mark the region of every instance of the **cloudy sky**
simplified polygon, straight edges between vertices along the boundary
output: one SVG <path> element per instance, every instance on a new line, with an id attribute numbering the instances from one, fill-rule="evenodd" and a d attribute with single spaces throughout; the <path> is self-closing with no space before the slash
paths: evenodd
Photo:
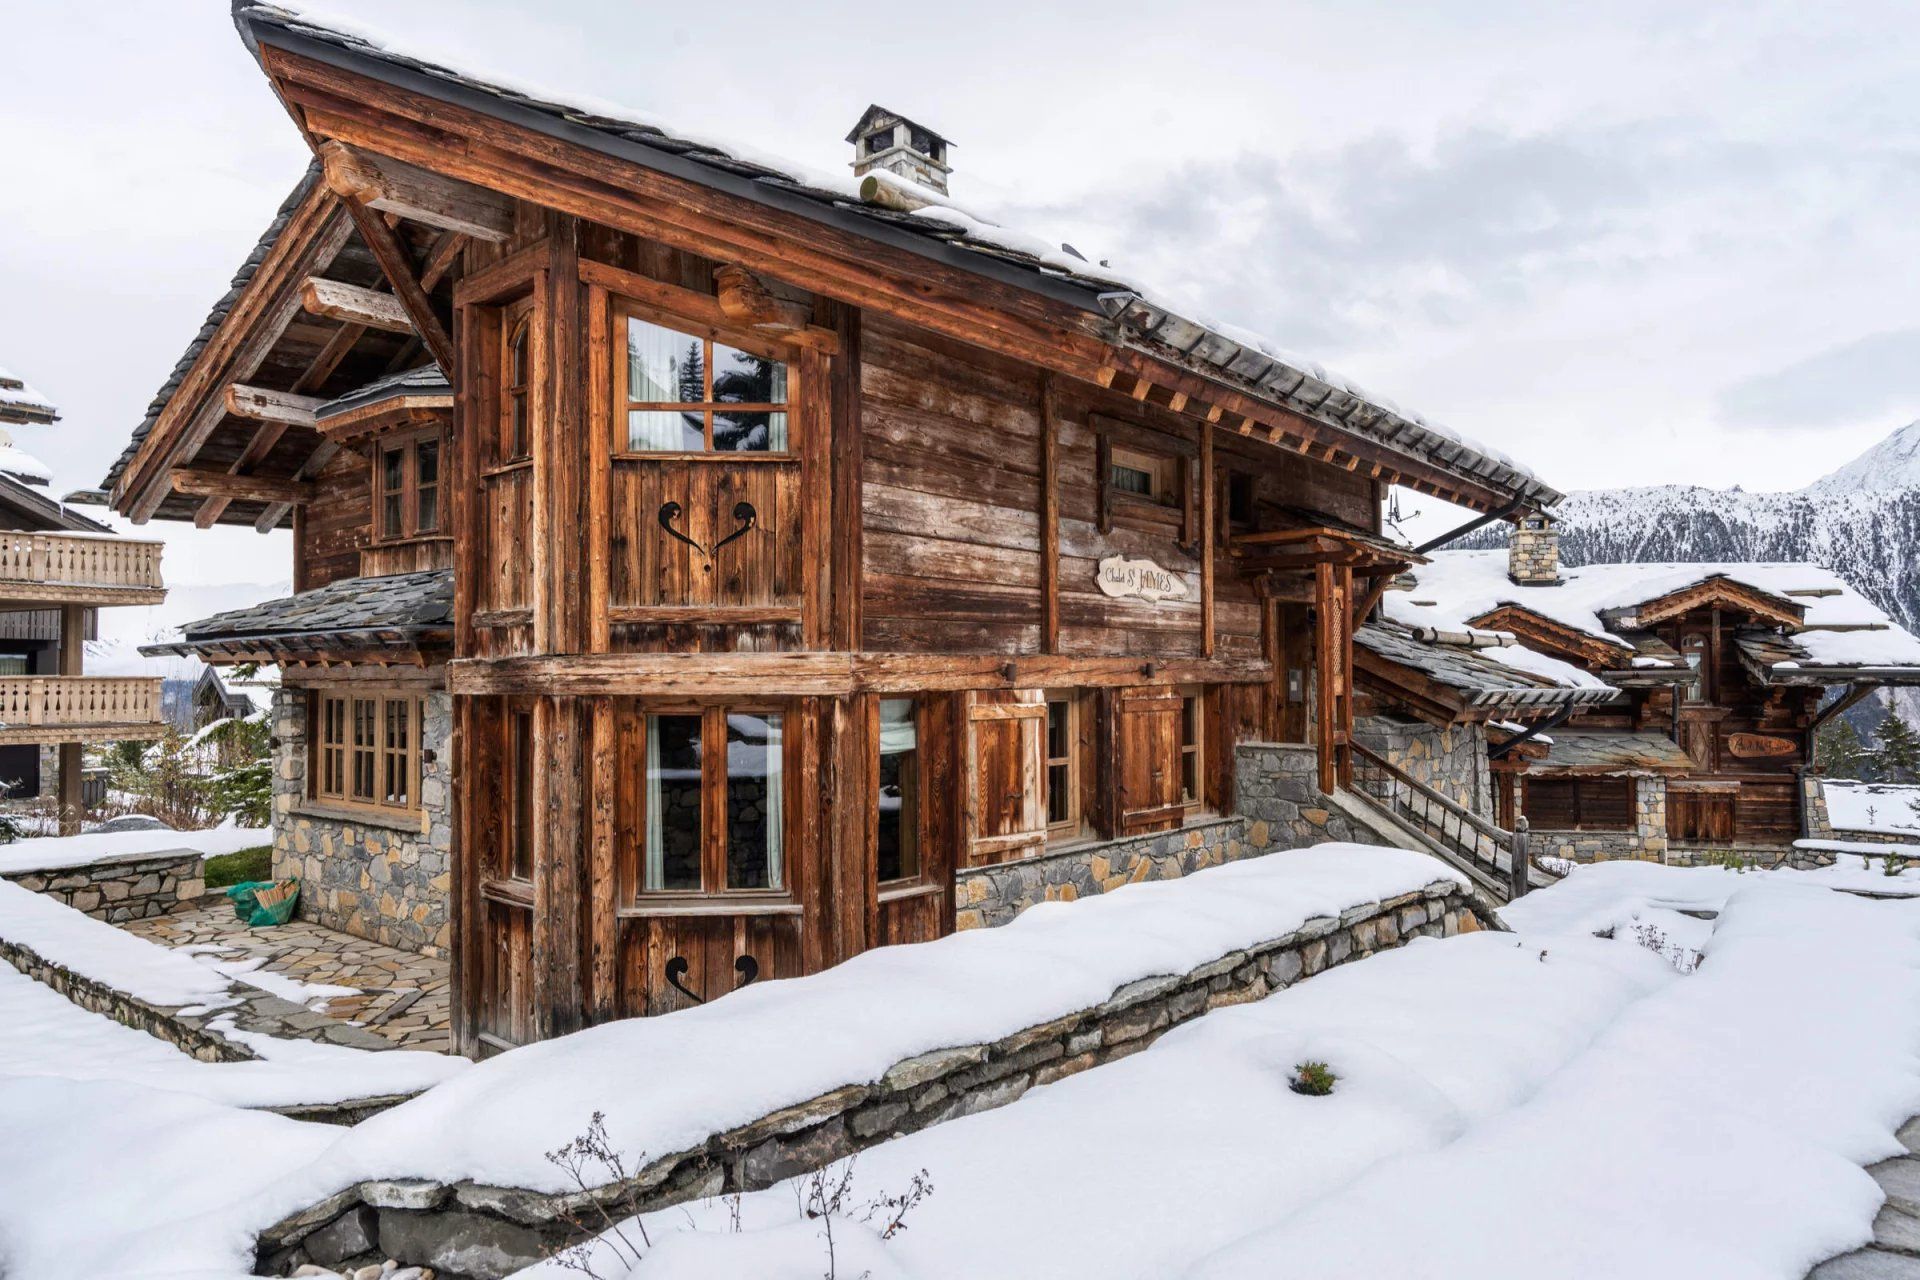
<path id="1" fill-rule="evenodd" d="M 922 119 L 955 139 L 956 199 L 1131 270 L 1522 459 L 1563 489 L 1670 481 L 1781 490 L 1806 483 L 1920 414 L 1920 121 L 1911 69 L 1920 62 L 1920 15 L 1911 3 L 1537 3 L 1502 0 L 1306 3 L 878 6 L 737 0 L 712 6 L 605 0 L 337 0 L 333 8 L 461 63 L 587 93 L 821 167 L 845 163 L 844 133 L 871 99 Z M 66 422 L 19 433 L 69 487 L 94 484 L 306 160 L 302 145 L 233 32 L 224 0 L 17 5 L 0 131 L 0 362 L 56 398 Z M 259 541 L 240 534 L 169 556 L 172 572 L 232 577 Z"/>

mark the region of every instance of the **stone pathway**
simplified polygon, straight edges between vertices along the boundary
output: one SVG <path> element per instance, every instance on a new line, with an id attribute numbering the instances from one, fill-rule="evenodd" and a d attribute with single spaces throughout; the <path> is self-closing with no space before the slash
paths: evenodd
<path id="1" fill-rule="evenodd" d="M 232 907 L 223 902 L 166 916 L 125 923 L 120 927 L 162 945 L 225 948 L 223 959 L 265 956 L 264 969 L 306 983 L 356 988 L 359 994 L 331 999 L 324 1010 L 331 1017 L 356 1023 L 403 1048 L 447 1052 L 450 1048 L 450 1001 L 448 964 L 297 919 L 283 926 L 252 929 L 236 919 Z"/>
<path id="2" fill-rule="evenodd" d="M 1807 1280 L 1920 1280 L 1920 1116 L 1905 1123 L 1898 1135 L 1910 1154 L 1880 1163 L 1868 1169 L 1885 1193 L 1886 1201 L 1874 1221 L 1874 1242 L 1865 1248 L 1825 1261 L 1812 1271 Z"/>

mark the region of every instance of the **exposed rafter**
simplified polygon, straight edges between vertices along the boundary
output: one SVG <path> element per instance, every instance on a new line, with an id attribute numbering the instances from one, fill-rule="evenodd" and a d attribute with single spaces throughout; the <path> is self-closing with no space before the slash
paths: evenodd
<path id="1" fill-rule="evenodd" d="M 182 467 L 175 470 L 171 476 L 172 488 L 177 492 L 193 496 L 206 496 L 218 493 L 232 500 L 293 503 L 309 501 L 312 496 L 312 485 L 297 481 L 236 474 L 222 469 Z"/>
<path id="2" fill-rule="evenodd" d="M 344 204 L 362 239 L 381 267 L 410 325 L 443 371 L 456 368 L 452 340 L 415 272 L 411 258 L 394 229 L 380 214 L 347 199 Z"/>
<path id="3" fill-rule="evenodd" d="M 414 330 L 408 313 L 395 295 L 320 277 L 308 277 L 299 288 L 300 302 L 309 313 L 349 323 L 396 333 L 411 334 Z"/>
<path id="4" fill-rule="evenodd" d="M 402 217 L 415 222 L 494 243 L 508 240 L 513 228 L 512 202 L 503 195 L 374 153 L 329 140 L 318 148 L 327 186 L 344 201 Z"/>

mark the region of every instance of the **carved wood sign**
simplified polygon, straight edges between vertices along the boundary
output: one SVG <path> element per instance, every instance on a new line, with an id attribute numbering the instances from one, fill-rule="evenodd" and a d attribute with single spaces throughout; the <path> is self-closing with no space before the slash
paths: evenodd
<path id="1" fill-rule="evenodd" d="M 1162 600 L 1183 598 L 1189 593 L 1185 583 L 1179 575 L 1163 569 L 1150 559 L 1113 556 L 1099 560 L 1095 584 L 1104 595 L 1114 598 L 1137 598 L 1152 604 Z"/>
<path id="2" fill-rule="evenodd" d="M 1733 733 L 1728 736 L 1727 747 L 1733 756 L 1744 759 L 1785 757 L 1797 754 L 1799 747 L 1792 739 L 1776 736 L 1745 733 Z"/>

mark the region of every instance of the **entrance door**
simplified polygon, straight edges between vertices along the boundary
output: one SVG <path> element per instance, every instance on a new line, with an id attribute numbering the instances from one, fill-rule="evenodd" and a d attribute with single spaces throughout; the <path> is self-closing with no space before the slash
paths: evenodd
<path id="1" fill-rule="evenodd" d="M 1314 629 L 1311 607 L 1303 603 L 1276 601 L 1271 607 L 1270 624 L 1273 630 L 1271 651 L 1275 674 L 1273 732 L 1279 741 L 1294 743 L 1310 742 L 1312 731 Z"/>

